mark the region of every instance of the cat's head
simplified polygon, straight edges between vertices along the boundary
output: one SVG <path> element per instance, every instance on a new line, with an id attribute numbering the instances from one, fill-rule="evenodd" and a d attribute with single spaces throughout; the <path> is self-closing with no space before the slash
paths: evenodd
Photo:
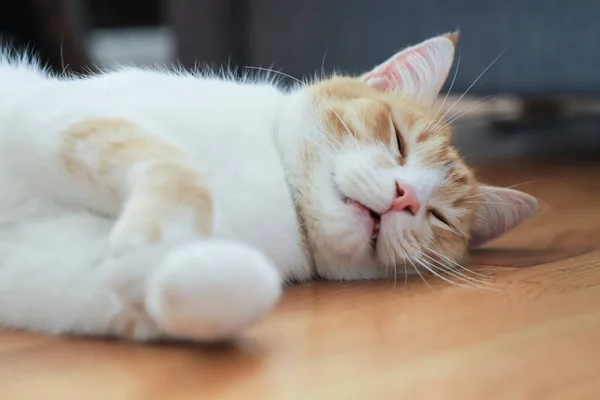
<path id="1" fill-rule="evenodd" d="M 423 263 L 434 269 L 451 268 L 463 261 L 469 247 L 480 245 L 501 235 L 533 215 L 539 207 L 536 199 L 519 191 L 488 186 L 478 182 L 451 144 L 451 128 L 443 119 L 442 112 L 434 103 L 450 71 L 454 57 L 457 34 L 449 34 L 436 37 L 399 52 L 371 71 L 357 77 L 339 76 L 319 81 L 300 90 L 304 99 L 309 99 L 311 116 L 304 121 L 305 141 L 298 146 L 306 178 L 298 184 L 298 200 L 320 275 L 336 279 L 351 279 L 388 276 L 414 267 L 425 270 Z"/>

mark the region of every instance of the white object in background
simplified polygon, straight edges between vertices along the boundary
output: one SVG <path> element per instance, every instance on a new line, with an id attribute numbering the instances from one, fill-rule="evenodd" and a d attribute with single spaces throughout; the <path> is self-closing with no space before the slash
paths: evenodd
<path id="1" fill-rule="evenodd" d="M 173 61 L 175 57 L 175 36 L 170 29 L 163 27 L 157 28 L 102 29 L 90 32 L 87 42 L 88 51 L 94 63 L 101 67 L 109 67 L 116 64 L 131 63 L 141 66 Z"/>

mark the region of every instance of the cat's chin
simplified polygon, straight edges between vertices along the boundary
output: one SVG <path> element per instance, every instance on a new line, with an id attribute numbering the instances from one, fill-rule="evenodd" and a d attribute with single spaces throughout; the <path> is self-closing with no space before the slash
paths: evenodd
<path id="1" fill-rule="evenodd" d="M 314 245 L 326 263 L 327 264 L 351 264 L 358 260 L 372 259 L 376 256 L 371 237 L 373 229 L 373 223 L 366 221 L 363 215 L 355 213 L 354 214 L 326 225 L 322 227 L 320 239 L 315 241 Z"/>
<path id="2" fill-rule="evenodd" d="M 335 249 L 328 247 L 325 251 L 320 253 L 316 258 L 318 275 L 324 279 L 339 280 L 350 280 L 379 279 L 384 277 L 384 272 L 381 263 L 376 255 L 375 251 L 371 248 L 367 241 L 363 240 L 360 242 L 351 243 L 347 242 L 347 247 Z"/>
<path id="3" fill-rule="evenodd" d="M 348 210 L 351 215 L 348 221 L 352 221 L 348 228 L 348 237 L 351 237 L 355 243 L 349 251 L 352 257 L 356 257 L 368 253 L 372 253 L 375 251 L 380 228 L 380 219 L 374 215 L 370 210 L 359 203 L 351 200 L 345 200 L 344 205 Z"/>
<path id="4" fill-rule="evenodd" d="M 410 226 L 407 220 L 407 216 L 404 216 L 397 213 L 387 213 L 382 216 L 376 242 L 374 244 L 374 254 L 381 264 L 391 266 L 398 262 L 399 257 L 404 259 L 409 250 L 405 246 L 404 240 L 406 233 L 407 225 Z"/>

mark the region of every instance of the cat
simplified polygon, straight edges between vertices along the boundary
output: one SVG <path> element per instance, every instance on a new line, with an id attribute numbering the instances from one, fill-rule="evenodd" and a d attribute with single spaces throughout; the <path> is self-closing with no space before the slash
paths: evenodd
<path id="1" fill-rule="evenodd" d="M 230 339 L 265 315 L 278 302 L 284 282 L 303 282 L 315 278 L 338 280 L 374 279 L 427 270 L 427 265 L 444 265 L 447 269 L 464 262 L 470 247 L 479 246 L 507 232 L 537 213 L 538 200 L 520 191 L 481 184 L 450 144 L 451 130 L 434 104 L 452 66 L 458 33 L 439 35 L 401 51 L 370 71 L 358 76 L 335 75 L 282 89 L 272 78 L 236 80 L 215 74 L 127 67 L 85 76 L 54 76 L 29 57 L 1 57 L 0 80 L 3 92 L 0 103 L 0 325 L 48 333 L 119 337 L 132 340 L 178 339 L 208 342 Z"/>

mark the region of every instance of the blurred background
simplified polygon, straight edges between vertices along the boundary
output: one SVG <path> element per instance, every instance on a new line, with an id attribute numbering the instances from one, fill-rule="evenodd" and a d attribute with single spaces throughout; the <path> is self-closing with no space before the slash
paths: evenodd
<path id="1" fill-rule="evenodd" d="M 600 152 L 600 26 L 597 22 L 600 11 L 600 3 L 592 0 L 572 0 L 568 2 L 555 0 L 423 0 L 415 1 L 387 0 L 22 0 L 6 2 L 0 20 L 1 41 L 16 48 L 33 50 L 58 73 L 65 70 L 84 73 L 97 66 L 125 63 L 144 65 L 176 61 L 191 68 L 198 64 L 267 67 L 301 78 L 317 71 L 363 72 L 402 48 L 443 32 L 461 29 L 461 38 L 457 60 L 444 93 L 455 79 L 444 107 L 456 125 L 455 142 L 469 160 L 488 160 L 524 156 L 597 157 Z"/>

